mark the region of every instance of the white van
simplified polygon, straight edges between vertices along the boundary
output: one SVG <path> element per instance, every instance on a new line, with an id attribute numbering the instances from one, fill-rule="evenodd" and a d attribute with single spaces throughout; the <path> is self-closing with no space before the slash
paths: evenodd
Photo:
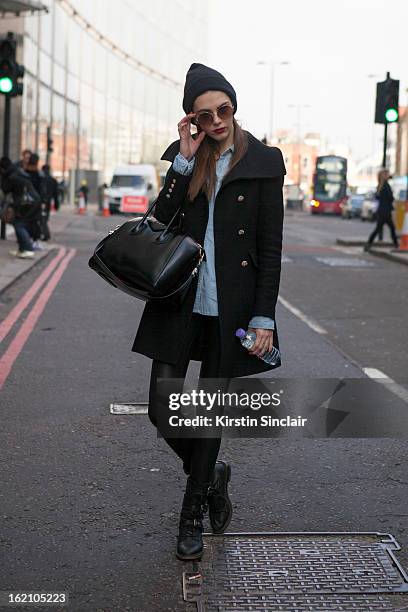
<path id="1" fill-rule="evenodd" d="M 149 206 L 157 196 L 160 190 L 160 181 L 158 172 L 153 164 L 135 164 L 121 166 L 115 169 L 112 179 L 110 187 L 105 190 L 105 194 L 109 195 L 109 207 L 111 214 L 120 213 L 132 213 L 145 212 Z"/>

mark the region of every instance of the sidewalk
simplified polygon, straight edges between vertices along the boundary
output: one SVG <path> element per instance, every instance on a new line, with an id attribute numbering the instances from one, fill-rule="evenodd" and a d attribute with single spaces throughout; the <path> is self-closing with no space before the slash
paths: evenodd
<path id="1" fill-rule="evenodd" d="M 19 259 L 9 254 L 9 250 L 16 250 L 17 246 L 15 238 L 14 228 L 10 225 L 6 225 L 6 240 L 0 240 L 0 294 L 8 288 L 19 278 L 30 270 L 49 255 L 49 253 L 57 248 L 56 237 L 65 230 L 77 215 L 75 207 L 65 206 L 57 212 L 51 215 L 49 223 L 52 237 L 51 243 L 42 243 L 46 246 L 44 251 L 39 251 L 35 253 L 35 258 L 30 260 Z M 88 214 L 91 215 L 97 214 L 98 208 L 96 204 L 88 204 Z"/>
<path id="2" fill-rule="evenodd" d="M 386 241 L 381 242 L 375 242 L 371 249 L 365 253 L 384 258 L 402 264 L 408 265 L 408 252 L 396 252 L 395 248 L 392 242 Z M 336 240 L 336 244 L 346 246 L 363 247 L 367 242 L 366 238 L 349 239 L 337 238 Z"/>

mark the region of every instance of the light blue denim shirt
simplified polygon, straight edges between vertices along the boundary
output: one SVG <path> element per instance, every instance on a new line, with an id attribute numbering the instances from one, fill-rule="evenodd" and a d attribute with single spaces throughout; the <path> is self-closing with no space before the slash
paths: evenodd
<path id="1" fill-rule="evenodd" d="M 204 243 L 204 247 L 207 261 L 203 261 L 199 269 L 199 276 L 197 289 L 193 312 L 205 315 L 218 316 L 217 288 L 216 286 L 215 263 L 214 234 L 213 228 L 214 206 L 216 197 L 221 185 L 224 176 L 227 172 L 234 148 L 233 143 L 220 157 L 216 163 L 216 184 L 214 192 L 209 204 L 209 214 Z M 173 162 L 173 170 L 184 175 L 188 175 L 192 173 L 195 161 L 195 156 L 189 161 L 178 153 Z M 264 316 L 252 317 L 247 327 L 270 329 L 274 329 L 274 319 Z"/>

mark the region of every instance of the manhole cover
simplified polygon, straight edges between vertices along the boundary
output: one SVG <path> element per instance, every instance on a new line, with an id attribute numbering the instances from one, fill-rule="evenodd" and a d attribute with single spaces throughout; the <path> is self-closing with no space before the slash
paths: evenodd
<path id="1" fill-rule="evenodd" d="M 362 259 L 352 258 L 328 257 L 316 257 L 315 259 L 320 262 L 326 265 L 337 267 L 373 267 L 374 263 Z"/>
<path id="2" fill-rule="evenodd" d="M 183 574 L 184 600 L 197 603 L 197 609 L 203 612 L 239 611 L 322 612 L 364 611 L 377 610 L 408 611 L 408 578 L 392 551 L 399 550 L 399 546 L 393 537 L 388 534 L 306 533 L 232 533 L 222 535 L 204 534 L 204 552 L 202 560 L 191 564 L 191 570 Z"/>

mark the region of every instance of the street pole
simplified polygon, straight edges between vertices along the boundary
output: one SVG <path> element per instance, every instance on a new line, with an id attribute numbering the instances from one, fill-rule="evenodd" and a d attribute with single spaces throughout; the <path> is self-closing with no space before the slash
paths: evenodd
<path id="1" fill-rule="evenodd" d="M 386 122 L 384 126 L 384 135 L 383 152 L 382 167 L 385 168 L 386 166 L 386 161 L 387 141 L 387 137 L 388 123 Z"/>
<path id="2" fill-rule="evenodd" d="M 383 152 L 382 167 L 385 168 L 386 166 L 386 159 L 387 143 L 388 122 L 385 118 L 384 130 L 384 135 Z M 390 72 L 386 72 L 386 79 L 387 81 L 390 77 Z"/>
<path id="3" fill-rule="evenodd" d="M 3 134 L 3 156 L 7 157 L 9 156 L 10 142 L 10 110 L 11 112 L 10 96 L 6 94 L 5 97 L 4 123 Z M 0 230 L 0 239 L 5 240 L 6 238 L 6 224 L 2 219 Z"/>

